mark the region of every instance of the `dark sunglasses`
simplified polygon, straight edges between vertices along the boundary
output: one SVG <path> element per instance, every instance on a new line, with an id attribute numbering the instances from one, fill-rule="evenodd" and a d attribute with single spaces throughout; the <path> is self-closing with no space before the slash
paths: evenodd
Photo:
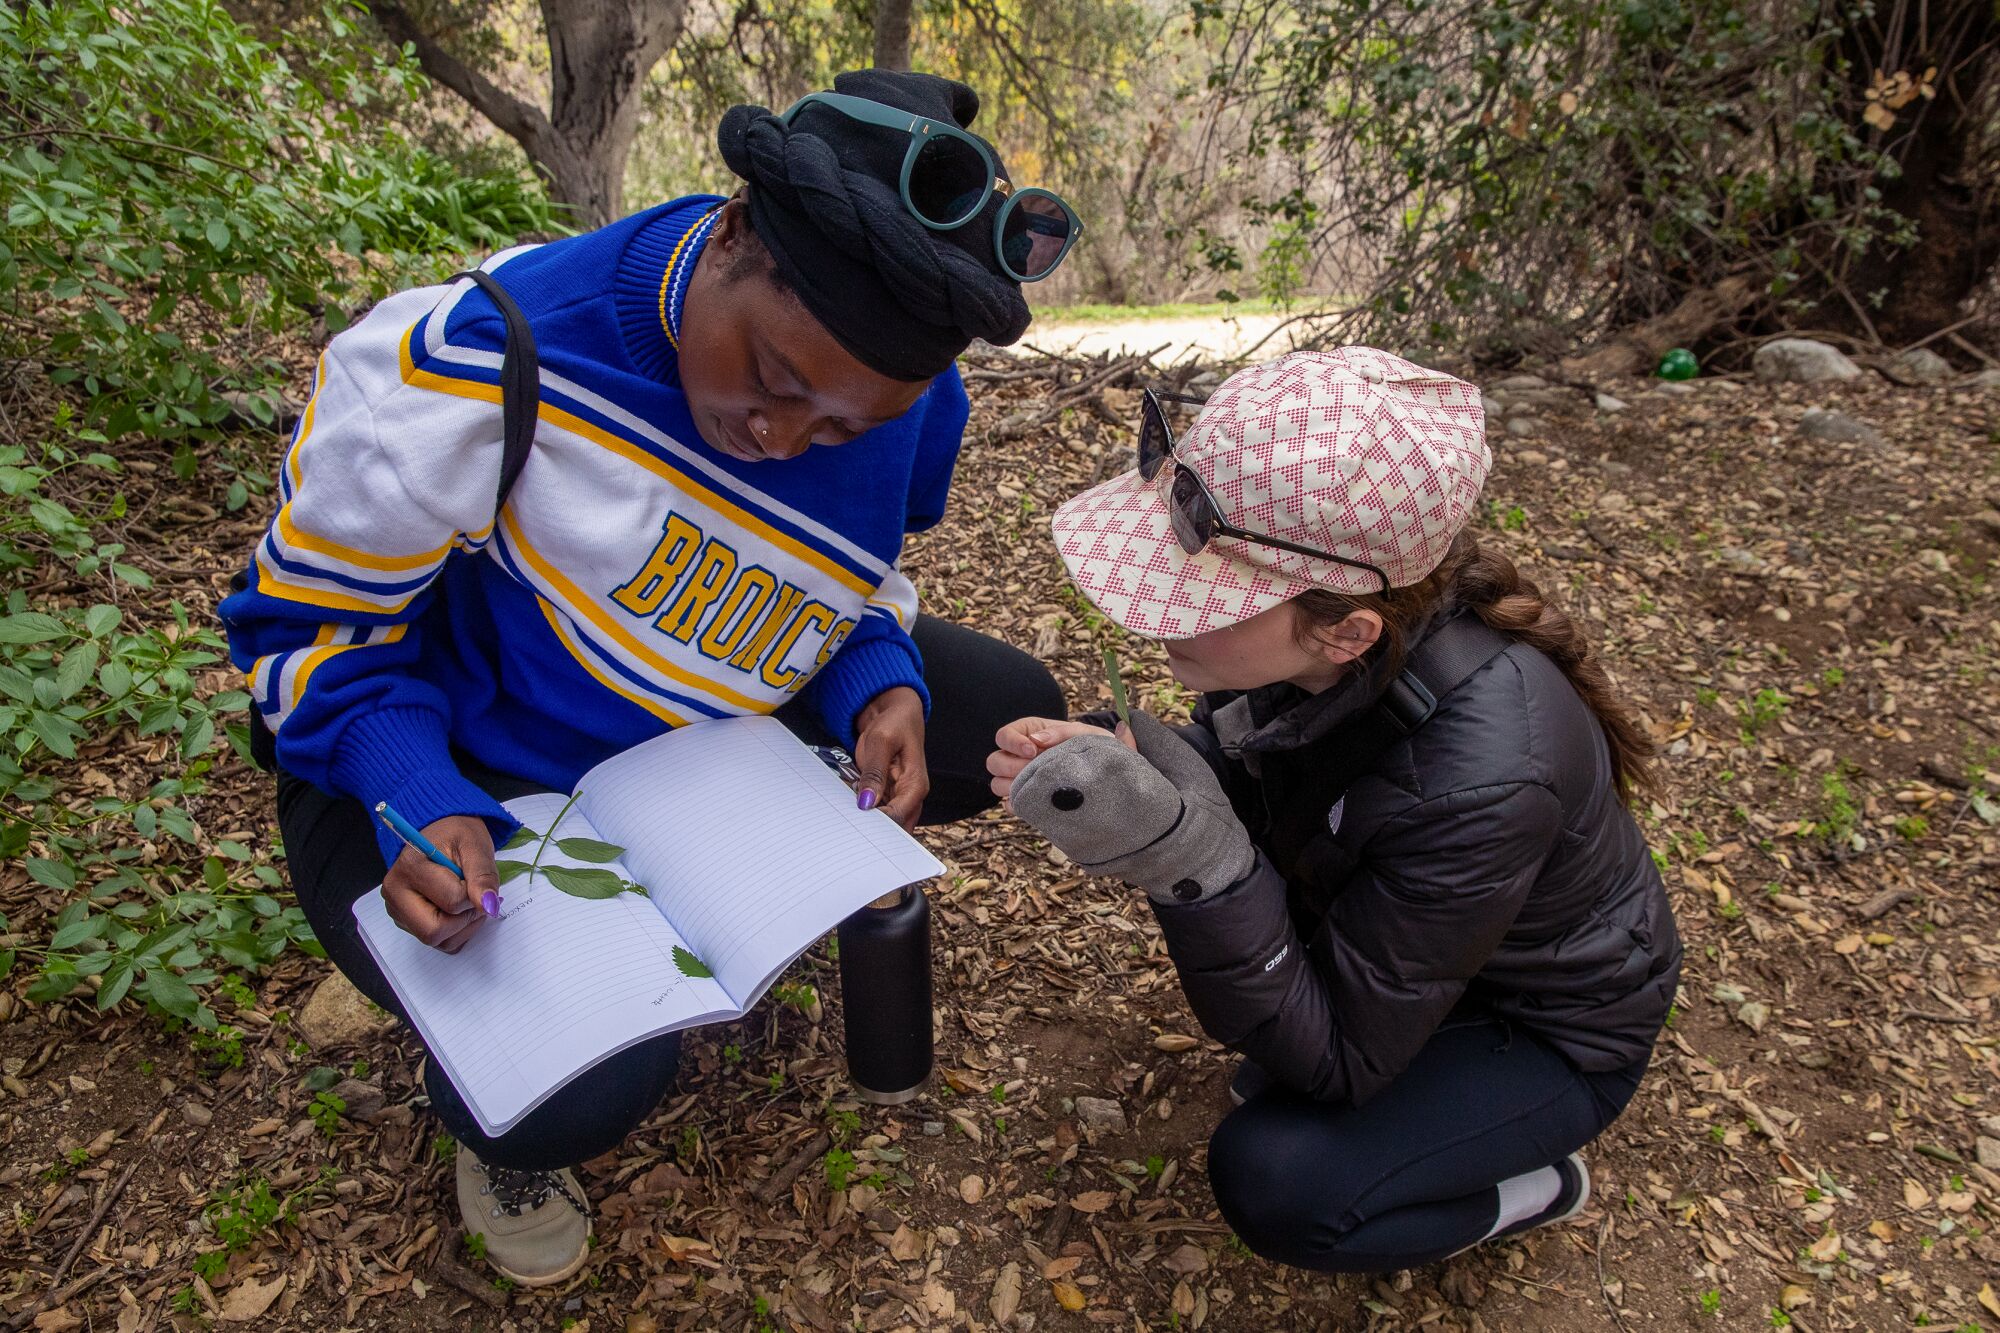
<path id="1" fill-rule="evenodd" d="M 997 166 L 987 145 L 961 128 L 867 99 L 838 93 L 816 92 L 799 99 L 779 117 L 788 126 L 807 106 L 820 105 L 861 123 L 903 132 L 910 138 L 897 185 L 906 209 L 926 227 L 943 232 L 968 225 L 997 189 L 1008 196 L 995 221 L 992 243 L 1001 269 L 1018 282 L 1035 282 L 1050 276 L 1082 234 L 1082 224 L 1070 206 L 1056 194 L 1034 186 L 1015 191 L 999 178 Z"/>
<path id="2" fill-rule="evenodd" d="M 1234 538 L 1368 572 L 1380 580 L 1383 595 L 1392 591 L 1386 572 L 1371 564 L 1242 528 L 1227 522 L 1215 497 L 1198 473 L 1174 459 L 1175 441 L 1163 408 L 1164 401 L 1200 406 L 1206 399 L 1145 389 L 1142 394 L 1141 421 L 1137 447 L 1137 469 L 1143 481 L 1152 483 L 1170 461 L 1176 465 L 1170 493 L 1170 522 L 1177 540 L 1186 554 L 1199 554 L 1217 537 Z"/>

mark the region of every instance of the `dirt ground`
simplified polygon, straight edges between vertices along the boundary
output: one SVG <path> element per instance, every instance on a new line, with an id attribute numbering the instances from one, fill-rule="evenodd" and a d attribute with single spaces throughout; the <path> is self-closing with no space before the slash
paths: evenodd
<path id="1" fill-rule="evenodd" d="M 317 1048 L 298 1033 L 325 966 L 294 954 L 217 1009 L 245 1035 L 237 1049 L 204 1050 L 127 1006 L 102 1019 L 82 1000 L 35 1008 L 0 993 L 0 1317 L 45 1330 L 183 1328 L 223 1321 L 274 1329 L 718 1330 L 1459 1329 L 2000 1329 L 2000 1178 L 1976 1160 L 2000 1135 L 2000 804 L 2000 595 L 2000 392 L 1862 384 L 1828 390 L 1706 381 L 1681 394 L 1612 385 L 1629 410 L 1599 413 L 1580 394 L 1524 388 L 1504 396 L 1519 434 L 1494 421 L 1495 467 L 1483 530 L 1586 621 L 1663 742 L 1668 794 L 1644 812 L 1689 945 L 1681 1001 L 1637 1102 L 1589 1153 L 1597 1193 L 1578 1221 L 1412 1273 L 1334 1278 L 1278 1267 L 1248 1255 L 1216 1215 L 1202 1166 L 1232 1060 L 1194 1029 L 1141 896 L 1076 874 L 1018 823 L 997 816 L 925 834 L 951 873 L 935 887 L 939 1076 L 926 1098 L 890 1112 L 855 1105 L 845 1092 L 835 968 L 816 950 L 794 972 L 818 994 L 764 1003 L 750 1021 L 691 1033 L 681 1085 L 621 1150 L 582 1171 L 597 1208 L 597 1254 L 572 1282 L 538 1293 L 501 1290 L 455 1233 L 449 1147 L 422 1106 L 416 1046 L 395 1031 Z M 971 372 L 975 421 L 945 527 L 914 541 L 911 564 L 929 609 L 1003 636 L 1051 661 L 1079 706 L 1101 702 L 1097 650 L 1112 632 L 1069 594 L 1044 526 L 1058 500 L 1126 463 L 1134 394 L 1122 386 L 1077 393 L 1075 407 L 1026 430 L 1050 380 L 999 360 Z M 145 520 L 169 539 L 178 595 L 211 603 L 259 520 L 155 500 Z M 275 855 L 268 787 L 236 766 L 196 810 L 204 832 Z M 1124 648 L 1143 703 L 1171 717 L 1187 705 L 1154 648 Z M 1829 444 L 1800 433 L 1807 406 L 1834 406 L 1879 429 L 1881 442 Z M 0 909 L 31 934 L 56 897 L 5 867 Z M 1074 1107 L 1082 1095 L 1116 1101 L 1126 1127 L 1086 1131 Z M 332 1078 L 347 1079 L 341 1115 L 314 1099 Z M 759 1197 L 773 1175 L 803 1165 L 789 1187 Z M 140 762 L 136 740 L 99 764 Z"/>

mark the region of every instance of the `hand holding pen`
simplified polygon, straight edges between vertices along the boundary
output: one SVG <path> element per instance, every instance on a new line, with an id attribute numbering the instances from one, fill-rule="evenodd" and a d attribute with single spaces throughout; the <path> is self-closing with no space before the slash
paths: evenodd
<path id="1" fill-rule="evenodd" d="M 492 837 L 484 820 L 471 816 L 448 816 L 428 824 L 419 832 L 383 803 L 374 812 L 406 844 L 382 882 L 385 905 L 392 919 L 404 930 L 443 952 L 456 953 L 490 916 L 497 915 L 500 903 Z"/>

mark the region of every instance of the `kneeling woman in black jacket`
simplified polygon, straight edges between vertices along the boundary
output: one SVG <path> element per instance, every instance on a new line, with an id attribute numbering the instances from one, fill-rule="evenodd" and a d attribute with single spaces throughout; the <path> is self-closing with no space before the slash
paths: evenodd
<path id="1" fill-rule="evenodd" d="M 1571 620 L 1464 530 L 1490 463 L 1478 393 L 1463 382 L 1368 348 L 1290 355 L 1232 376 L 1176 442 L 1156 398 L 1146 400 L 1137 469 L 1064 505 L 1054 527 L 1072 577 L 1102 611 L 1131 631 L 1164 639 L 1175 676 L 1203 694 L 1192 725 L 1174 730 L 1141 713 L 1117 731 L 1030 717 L 1004 728 L 988 765 L 1014 809 L 1085 869 L 1146 889 L 1194 1012 L 1209 1034 L 1247 1056 L 1234 1089 L 1243 1100 L 1210 1141 L 1209 1174 L 1224 1217 L 1255 1252 L 1309 1269 L 1380 1272 L 1432 1262 L 1487 1239 L 1566 1219 L 1583 1209 L 1590 1184 L 1578 1154 L 1633 1097 L 1675 992 L 1682 950 L 1665 892 L 1624 798 L 1647 779 L 1649 745 Z"/>

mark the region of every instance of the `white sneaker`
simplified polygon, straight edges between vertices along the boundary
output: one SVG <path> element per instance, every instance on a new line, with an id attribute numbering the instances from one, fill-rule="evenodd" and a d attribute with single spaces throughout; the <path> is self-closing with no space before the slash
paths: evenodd
<path id="1" fill-rule="evenodd" d="M 456 1151 L 457 1194 L 465 1233 L 481 1238 L 484 1258 L 493 1268 L 523 1287 L 539 1287 L 559 1282 L 580 1270 L 589 1255 L 591 1227 L 586 1196 L 570 1170 L 542 1172 L 521 1171 L 485 1164 L 461 1144 Z"/>

